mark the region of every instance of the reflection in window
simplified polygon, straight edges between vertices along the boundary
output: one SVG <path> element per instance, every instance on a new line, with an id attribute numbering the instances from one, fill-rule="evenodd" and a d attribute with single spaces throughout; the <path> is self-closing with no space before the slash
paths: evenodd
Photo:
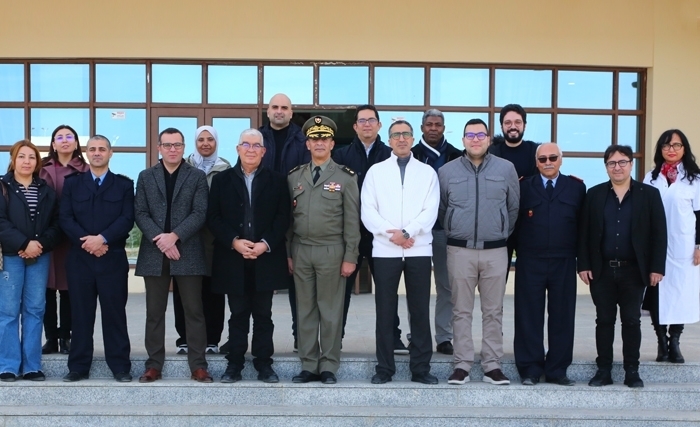
<path id="1" fill-rule="evenodd" d="M 348 105 L 360 105 L 368 103 L 369 91 L 369 68 L 365 66 L 319 66 L 319 104 L 325 104 Z"/>
<path id="2" fill-rule="evenodd" d="M 617 144 L 622 145 L 628 145 L 632 147 L 633 151 L 638 151 L 639 147 L 639 116 L 618 116 L 618 127 Z"/>
<path id="3" fill-rule="evenodd" d="M 607 115 L 570 115 L 562 114 L 557 116 L 557 141 L 564 151 L 579 151 L 602 152 L 612 143 L 612 117 Z"/>
<path id="4" fill-rule="evenodd" d="M 640 107 L 640 95 L 641 91 L 639 89 L 641 86 L 640 77 L 638 73 L 620 73 L 619 74 L 618 101 L 618 109 L 630 109 L 635 110 Z"/>
<path id="5" fill-rule="evenodd" d="M 212 119 L 212 126 L 216 129 L 218 136 L 218 156 L 223 158 L 230 162 L 232 166 L 236 164 L 238 157 L 236 147 L 239 141 L 240 135 L 243 131 L 251 127 L 251 122 L 250 118 L 223 118 L 217 117 Z"/>
<path id="6" fill-rule="evenodd" d="M 495 73 L 495 106 L 500 107 L 513 103 L 522 105 L 524 108 L 531 107 L 544 108 L 551 107 L 552 99 L 552 70 L 521 70 L 497 69 Z"/>
<path id="7" fill-rule="evenodd" d="M 596 185 L 609 180 L 603 160 L 603 156 L 592 158 L 579 158 L 567 157 L 565 153 L 562 163 L 561 173 L 568 175 L 573 175 L 582 179 L 587 189 L 588 189 Z M 633 168 L 632 173 L 633 179 L 635 174 L 635 168 Z"/>
<path id="8" fill-rule="evenodd" d="M 85 102 L 89 101 L 89 64 L 30 64 L 30 92 L 32 101 L 49 102 Z"/>
<path id="9" fill-rule="evenodd" d="M 448 142 L 457 148 L 461 150 L 463 149 L 463 145 L 462 140 L 464 128 L 467 121 L 475 118 L 479 118 L 488 124 L 488 113 L 464 112 L 443 112 L 445 119 L 445 133 L 444 135 Z"/>
<path id="10" fill-rule="evenodd" d="M 267 104 L 274 94 L 285 93 L 291 100 L 292 104 L 298 105 L 300 104 L 309 105 L 313 104 L 313 92 L 314 86 L 312 66 L 264 66 L 263 75 L 264 81 L 263 102 Z"/>
<path id="11" fill-rule="evenodd" d="M 240 66 L 230 66 L 208 65 L 208 103 L 236 104 L 258 104 L 258 67 L 254 65 Z"/>
<path id="12" fill-rule="evenodd" d="M 430 105 L 435 106 L 488 106 L 489 86 L 489 69 L 483 69 L 431 68 L 430 73 Z"/>
<path id="13" fill-rule="evenodd" d="M 137 102 L 141 103 L 146 102 L 146 68 L 144 64 L 96 64 L 96 102 Z"/>
<path id="14" fill-rule="evenodd" d="M 175 103 L 201 103 L 202 99 L 202 65 L 182 65 L 160 64 L 152 64 L 152 102 Z"/>
<path id="15" fill-rule="evenodd" d="M 114 147 L 146 147 L 146 110 L 144 109 L 96 108 L 96 133 L 106 136 Z"/>
<path id="16" fill-rule="evenodd" d="M 376 67 L 374 71 L 374 105 L 424 105 L 424 91 L 425 85 L 424 76 L 425 68 L 396 67 Z"/>
<path id="17" fill-rule="evenodd" d="M 67 108 L 63 109 L 55 108 L 33 108 L 31 111 L 31 139 L 34 144 L 39 145 L 49 145 L 51 141 L 51 135 L 54 129 L 60 125 L 68 125 L 75 129 L 82 144 L 86 143 L 90 134 L 89 111 L 87 108 L 81 109 Z"/>
<path id="18" fill-rule="evenodd" d="M 551 114 L 528 113 L 527 116 L 527 121 L 523 137 L 524 139 L 539 143 L 552 141 L 551 134 L 552 118 Z M 494 130 L 492 131 L 492 135 L 503 135 L 502 127 L 500 124 L 500 111 L 494 115 Z"/>
<path id="19" fill-rule="evenodd" d="M 24 126 L 24 109 L 20 108 L 1 108 L 0 111 L 0 135 L 0 145 L 12 145 L 16 142 L 24 138 L 25 133 Z M 3 167 L 0 163 L 0 171 L 4 171 Z"/>
<path id="20" fill-rule="evenodd" d="M 577 108 L 608 109 L 612 109 L 613 81 L 613 72 L 585 71 L 559 71 L 558 78 L 558 107 L 563 108 Z"/>
<path id="21" fill-rule="evenodd" d="M 24 101 L 24 64 L 0 64 L 0 101 L 7 102 L 19 102 Z"/>

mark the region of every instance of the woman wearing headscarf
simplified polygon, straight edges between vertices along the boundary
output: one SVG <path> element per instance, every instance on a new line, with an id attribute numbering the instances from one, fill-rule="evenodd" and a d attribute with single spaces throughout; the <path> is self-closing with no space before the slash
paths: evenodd
<path id="1" fill-rule="evenodd" d="M 656 360 L 682 364 L 684 360 L 679 347 L 679 338 L 686 323 L 694 323 L 700 321 L 700 171 L 686 136 L 679 129 L 672 129 L 664 132 L 657 141 L 654 158 L 655 168 L 646 174 L 643 182 L 658 188 L 661 194 L 665 210 L 668 233 L 668 241 L 665 276 L 657 286 L 647 288 L 643 308 L 650 311 L 652 321 L 658 340 L 658 352 Z"/>
<path id="2" fill-rule="evenodd" d="M 211 267 L 213 255 L 213 237 L 205 225 L 201 232 L 202 239 L 204 243 L 208 274 L 202 278 L 202 297 L 207 333 L 207 353 L 212 354 L 219 352 L 219 344 L 224 325 L 225 295 L 211 293 Z M 212 178 L 216 174 L 231 167 L 228 161 L 218 156 L 218 134 L 212 126 L 200 126 L 195 133 L 195 151 L 185 160 L 191 165 L 205 172 L 209 187 L 211 187 Z M 181 301 L 176 281 L 174 279 L 173 298 L 175 318 L 175 324 L 179 337 L 176 341 L 177 354 L 187 354 L 184 310 Z"/>

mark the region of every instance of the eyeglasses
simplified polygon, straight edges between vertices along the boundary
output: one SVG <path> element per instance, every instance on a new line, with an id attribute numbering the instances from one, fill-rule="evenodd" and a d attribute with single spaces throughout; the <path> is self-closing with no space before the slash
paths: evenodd
<path id="1" fill-rule="evenodd" d="M 403 136 L 404 140 L 412 137 L 414 133 L 406 131 L 404 132 L 396 132 L 392 133 L 389 135 L 390 139 L 397 140 L 401 137 Z"/>
<path id="2" fill-rule="evenodd" d="M 542 164 L 545 164 L 547 161 L 548 160 L 553 163 L 557 161 L 559 156 L 557 155 L 549 155 L 548 157 L 546 156 L 541 156 L 536 159 Z"/>
<path id="3" fill-rule="evenodd" d="M 254 151 L 258 151 L 262 149 L 263 145 L 259 143 L 257 143 L 251 144 L 247 142 L 244 142 L 239 144 L 240 147 L 245 150 L 253 149 Z"/>
<path id="4" fill-rule="evenodd" d="M 474 140 L 475 138 L 480 141 L 483 141 L 487 136 L 487 134 L 483 132 L 474 133 L 472 132 L 468 132 L 464 134 L 464 137 L 468 140 Z"/>
<path id="5" fill-rule="evenodd" d="M 75 138 L 72 134 L 68 134 L 66 135 L 59 135 L 54 138 L 55 142 L 63 142 L 64 140 L 67 142 L 71 142 L 75 140 Z"/>
<path id="6" fill-rule="evenodd" d="M 668 151 L 671 149 L 673 149 L 673 151 L 678 151 L 682 149 L 683 148 L 683 144 L 681 143 L 675 143 L 671 144 L 663 144 L 661 148 L 663 152 L 664 151 Z"/>
<path id="7" fill-rule="evenodd" d="M 362 118 L 357 120 L 357 124 L 362 125 L 363 125 L 367 124 L 374 125 L 378 123 L 378 119 L 374 118 L 364 119 L 366 118 Z"/>
<path id="8" fill-rule="evenodd" d="M 177 142 L 179 143 L 164 143 L 158 144 L 166 150 L 170 150 L 170 149 L 174 148 L 177 150 L 179 150 L 183 148 L 185 144 L 183 143 L 181 143 Z"/>
<path id="9" fill-rule="evenodd" d="M 621 168 L 625 167 L 633 161 L 629 160 L 621 160 L 619 161 L 610 161 L 606 163 L 605 164 L 608 169 L 615 169 L 617 165 Z"/>
<path id="10" fill-rule="evenodd" d="M 503 122 L 503 126 L 508 127 L 512 126 L 513 125 L 518 126 L 518 127 L 523 125 L 525 123 L 521 120 L 520 119 L 513 121 L 507 120 Z"/>

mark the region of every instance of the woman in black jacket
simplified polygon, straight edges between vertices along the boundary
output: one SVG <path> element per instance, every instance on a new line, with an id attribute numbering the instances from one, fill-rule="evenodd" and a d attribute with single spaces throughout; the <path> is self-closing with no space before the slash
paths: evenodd
<path id="1" fill-rule="evenodd" d="M 22 140 L 13 145 L 10 152 L 11 158 L 7 174 L 0 179 L 2 194 L 0 198 L 0 240 L 3 256 L 3 267 L 0 273 L 0 380 L 7 382 L 15 380 L 22 373 L 24 380 L 43 381 L 45 377 L 41 370 L 41 344 L 42 324 L 45 308 L 46 285 L 50 260 L 48 253 L 55 245 L 59 238 L 56 192 L 37 176 L 41 169 L 40 152 L 30 141 Z"/>

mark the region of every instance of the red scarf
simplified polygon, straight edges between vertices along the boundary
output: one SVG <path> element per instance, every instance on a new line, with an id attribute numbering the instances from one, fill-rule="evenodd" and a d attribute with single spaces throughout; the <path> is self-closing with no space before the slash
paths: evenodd
<path id="1" fill-rule="evenodd" d="M 669 184 L 674 184 L 677 177 L 678 171 L 678 165 L 681 163 L 678 161 L 670 164 L 666 163 L 663 164 L 660 172 L 667 178 Z"/>

